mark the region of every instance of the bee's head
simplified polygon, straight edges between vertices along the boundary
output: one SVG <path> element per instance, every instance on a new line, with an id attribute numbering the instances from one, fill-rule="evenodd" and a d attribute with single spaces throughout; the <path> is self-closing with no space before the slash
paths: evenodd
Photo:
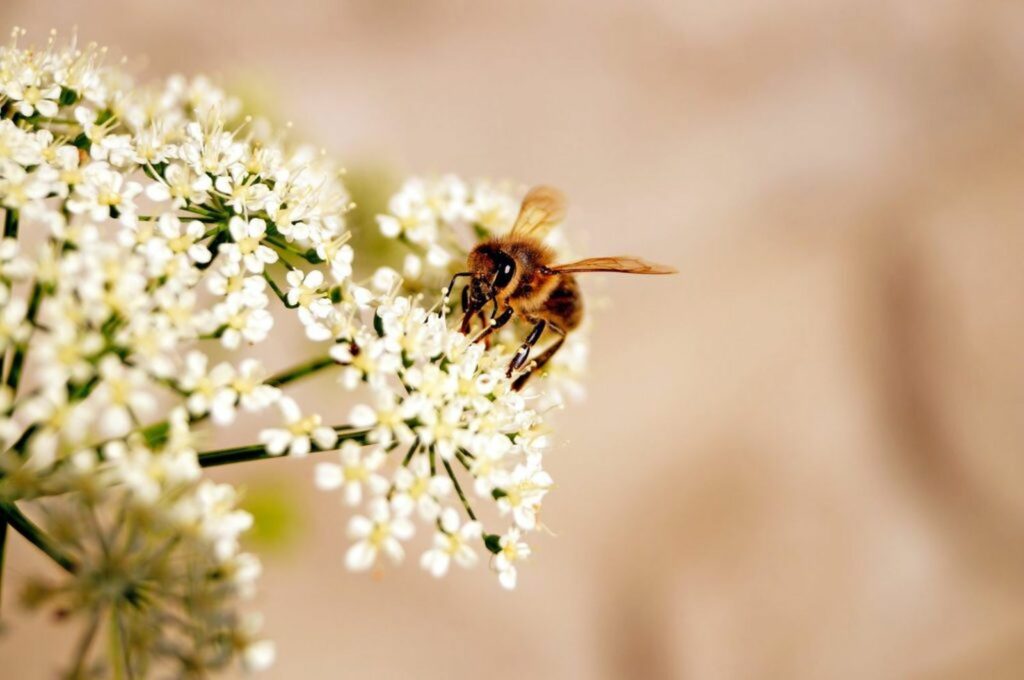
<path id="1" fill-rule="evenodd" d="M 511 286 L 516 278 L 517 269 L 515 259 L 503 249 L 489 241 L 480 244 L 470 253 L 468 264 L 472 279 L 466 289 L 464 310 L 467 319 L 480 310 Z"/>
<path id="2" fill-rule="evenodd" d="M 465 311 L 468 315 L 474 313 L 481 309 L 491 300 L 495 297 L 496 293 L 489 280 L 474 275 L 467 287 L 465 306 Z"/>

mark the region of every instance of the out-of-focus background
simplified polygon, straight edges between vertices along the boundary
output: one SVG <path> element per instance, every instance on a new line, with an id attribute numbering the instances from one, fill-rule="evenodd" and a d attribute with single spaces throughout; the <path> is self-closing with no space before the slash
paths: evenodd
<path id="1" fill-rule="evenodd" d="M 345 512 L 331 495 L 312 492 L 311 461 L 268 461 L 217 474 L 248 487 L 252 502 L 271 508 L 261 533 L 266 572 L 258 600 L 279 653 L 269 678 L 1020 678 L 1024 664 L 1024 3 L 975 0 L 688 0 L 479 3 L 413 1 L 2 1 L 0 26 L 22 25 L 41 43 L 51 27 L 108 45 L 144 77 L 208 72 L 245 90 L 358 171 L 443 172 L 556 184 L 571 197 L 570 223 L 587 255 L 637 253 L 674 264 L 683 274 L 671 279 L 607 278 L 599 290 L 609 304 L 596 314 L 588 399 L 557 416 L 557 441 L 549 463 L 558 485 L 544 509 L 556 537 L 541 538 L 514 594 L 502 591 L 486 568 L 433 581 L 412 563 L 368 577 L 343 571 Z M 13 616 L 8 594 L 0 653 L 4 678 L 48 678 L 63 663 L 72 637 L 44 617 Z M 31 550 L 13 538 L 5 595 L 40 564 Z"/>

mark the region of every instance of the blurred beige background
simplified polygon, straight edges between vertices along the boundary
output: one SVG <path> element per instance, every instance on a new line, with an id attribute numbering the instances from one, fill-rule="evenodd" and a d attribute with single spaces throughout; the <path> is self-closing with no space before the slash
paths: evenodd
<path id="1" fill-rule="evenodd" d="M 52 26 L 109 45 L 146 76 L 205 71 L 261 89 L 279 113 L 357 168 L 368 160 L 402 171 L 500 177 L 561 185 L 573 201 L 570 216 L 588 255 L 635 252 L 676 264 L 684 274 L 669 280 L 607 279 L 601 287 L 610 304 L 596 320 L 588 401 L 558 416 L 558 442 L 549 464 L 559 486 L 544 508 L 557 538 L 542 538 L 515 594 L 501 591 L 486 568 L 433 581 L 411 563 L 369 579 L 342 570 L 344 513 L 332 496 L 311 491 L 311 461 L 260 463 L 229 473 L 257 495 L 275 492 L 299 504 L 294 517 L 278 519 L 298 532 L 286 546 L 268 550 L 259 601 L 280 656 L 270 678 L 1016 678 L 1024 672 L 1024 3 L 971 0 L 725 0 L 450 2 L 91 1 L 2 0 L 0 26 L 23 25 L 40 42 Z M 3 611 L 9 627 L 0 642 L 2 676 L 46 679 L 67 656 L 69 634 L 41 617 L 12 617 L 11 590 L 39 563 L 29 549 L 14 540 Z"/>

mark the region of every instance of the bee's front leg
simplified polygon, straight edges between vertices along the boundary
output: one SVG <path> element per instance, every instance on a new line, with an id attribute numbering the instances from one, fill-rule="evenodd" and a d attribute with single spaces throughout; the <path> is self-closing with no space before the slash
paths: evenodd
<path id="1" fill-rule="evenodd" d="M 485 348 L 490 349 L 490 334 L 492 330 L 489 326 L 489 321 L 484 311 L 480 310 L 476 315 L 483 327 L 487 329 L 478 339 L 478 341 L 483 341 L 485 345 Z"/>
<path id="2" fill-rule="evenodd" d="M 507 307 L 500 315 L 492 316 L 489 321 L 484 317 L 484 323 L 486 329 L 476 341 L 484 340 L 488 344 L 485 346 L 489 347 L 489 335 L 509 322 L 514 314 L 513 307 Z M 496 307 L 495 312 L 498 312 Z"/>

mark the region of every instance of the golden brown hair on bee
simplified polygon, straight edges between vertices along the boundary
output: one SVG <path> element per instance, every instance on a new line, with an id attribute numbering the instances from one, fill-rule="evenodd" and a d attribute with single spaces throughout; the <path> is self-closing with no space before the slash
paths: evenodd
<path id="1" fill-rule="evenodd" d="M 469 255 L 468 267 L 474 279 L 493 282 L 493 288 L 487 291 L 503 308 L 512 300 L 520 301 L 546 294 L 553 285 L 552 277 L 544 269 L 553 262 L 554 254 L 552 250 L 538 241 L 530 239 L 515 239 L 505 236 L 489 239 L 477 245 Z"/>

